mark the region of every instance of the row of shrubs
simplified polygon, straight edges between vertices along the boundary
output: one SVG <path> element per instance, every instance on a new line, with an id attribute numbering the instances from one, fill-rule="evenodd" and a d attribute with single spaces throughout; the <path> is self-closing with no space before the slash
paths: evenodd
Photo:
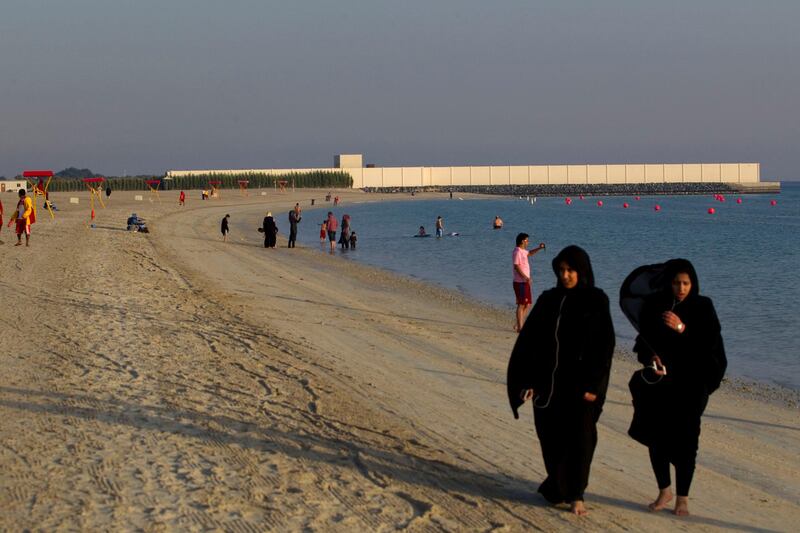
<path id="1" fill-rule="evenodd" d="M 339 171 L 309 171 L 270 175 L 265 173 L 245 172 L 238 174 L 222 174 L 212 173 L 178 177 L 167 179 L 160 177 L 150 178 L 156 180 L 160 180 L 160 190 L 177 190 L 210 189 L 209 181 L 220 181 L 215 187 L 225 189 L 240 189 L 239 180 L 247 180 L 249 189 L 264 188 L 277 188 L 282 180 L 287 182 L 287 187 L 308 188 L 350 188 L 354 184 L 350 173 Z M 107 177 L 101 188 L 110 186 L 112 190 L 131 190 L 147 191 L 149 186 L 144 178 L 118 177 Z M 50 183 L 48 190 L 53 192 L 76 191 L 85 190 L 85 183 L 79 179 L 64 179 L 54 178 Z"/>

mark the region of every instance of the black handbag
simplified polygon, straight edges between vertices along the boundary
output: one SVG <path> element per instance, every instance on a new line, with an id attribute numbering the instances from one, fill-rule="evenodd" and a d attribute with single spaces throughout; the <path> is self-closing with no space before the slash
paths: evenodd
<path id="1" fill-rule="evenodd" d="M 632 399 L 634 408 L 633 418 L 628 431 L 629 436 L 638 442 L 648 447 L 659 438 L 658 433 L 660 429 L 664 427 L 663 422 L 669 411 L 670 407 L 668 397 L 669 375 L 661 376 L 657 375 L 652 367 L 644 367 L 634 372 L 628 384 Z"/>

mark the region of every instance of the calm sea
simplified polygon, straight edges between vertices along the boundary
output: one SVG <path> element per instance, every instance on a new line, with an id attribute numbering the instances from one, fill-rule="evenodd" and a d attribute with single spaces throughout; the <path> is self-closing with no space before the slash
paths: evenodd
<path id="1" fill-rule="evenodd" d="M 708 196 L 588 197 L 566 204 L 564 198 L 499 198 L 470 200 L 423 200 L 415 198 L 333 208 L 338 219 L 347 212 L 359 239 L 357 251 L 340 252 L 340 256 L 456 290 L 499 307 L 513 309 L 511 258 L 517 232 L 530 233 L 532 246 L 545 241 L 547 249 L 531 258 L 534 296 L 555 284 L 550 260 L 565 246 L 574 243 L 589 251 L 597 283 L 609 295 L 619 346 L 631 349 L 635 333 L 618 307 L 619 288 L 626 275 L 638 266 L 680 256 L 691 260 L 698 271 L 701 292 L 714 300 L 723 328 L 730 374 L 800 390 L 800 281 L 800 183 L 784 183 L 781 194 L 726 196 L 724 203 Z M 300 227 L 299 241 L 308 247 L 318 246 L 319 225 L 327 209 L 306 212 Z M 446 233 L 459 232 L 459 236 L 436 238 L 412 238 L 421 224 L 432 233 L 437 215 L 443 216 Z M 501 215 L 506 226 L 500 231 L 490 229 L 495 215 Z"/>

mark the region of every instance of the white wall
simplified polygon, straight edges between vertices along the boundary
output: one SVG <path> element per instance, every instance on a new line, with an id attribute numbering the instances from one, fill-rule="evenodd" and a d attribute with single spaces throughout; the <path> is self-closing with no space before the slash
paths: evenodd
<path id="1" fill-rule="evenodd" d="M 210 173 L 223 174 L 259 173 L 274 174 L 314 171 L 343 171 L 352 174 L 354 188 L 375 187 L 406 187 L 488 185 L 568 184 L 681 183 L 696 182 L 758 183 L 760 179 L 760 163 L 685 163 L 681 164 L 633 164 L 577 165 L 497 166 L 350 168 L 203 170 L 174 170 L 167 173 L 168 177 L 176 177 Z"/>

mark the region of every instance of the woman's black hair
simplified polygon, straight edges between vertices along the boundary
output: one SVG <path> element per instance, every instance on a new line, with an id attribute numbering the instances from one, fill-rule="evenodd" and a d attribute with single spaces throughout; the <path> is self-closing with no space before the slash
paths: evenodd
<path id="1" fill-rule="evenodd" d="M 586 251 L 575 245 L 570 245 L 563 249 L 552 261 L 552 267 L 557 279 L 558 286 L 561 286 L 561 280 L 559 274 L 559 266 L 563 261 L 578 273 L 578 287 L 594 287 L 594 277 L 590 259 Z"/>

